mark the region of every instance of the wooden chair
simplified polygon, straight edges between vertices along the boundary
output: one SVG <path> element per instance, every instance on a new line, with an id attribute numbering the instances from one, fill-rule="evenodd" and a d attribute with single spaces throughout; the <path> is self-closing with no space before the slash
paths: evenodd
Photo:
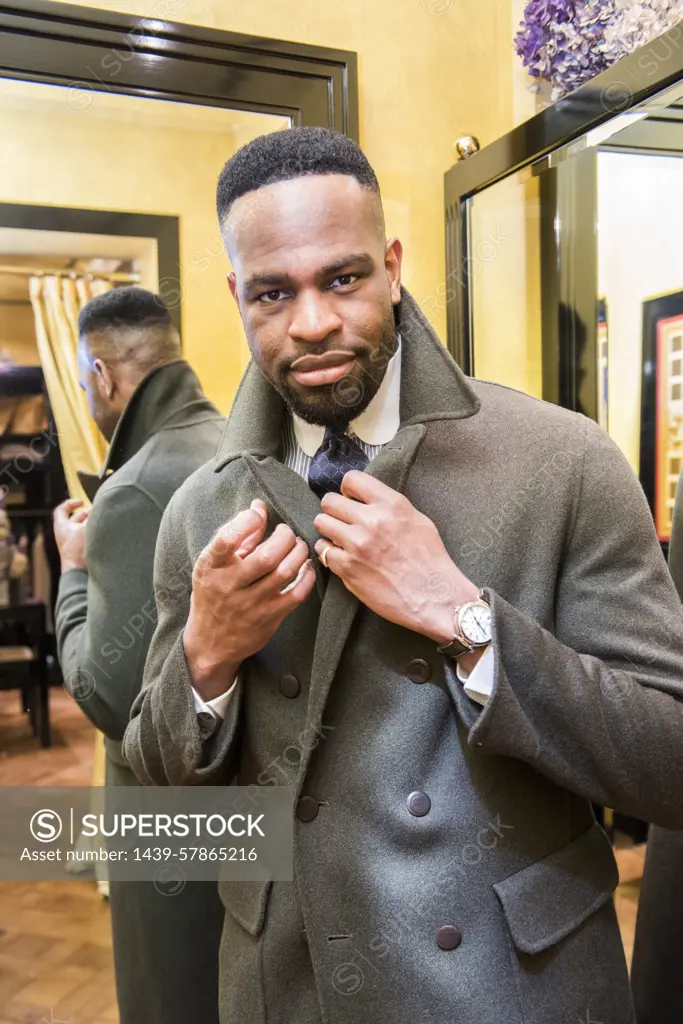
<path id="1" fill-rule="evenodd" d="M 17 689 L 21 691 L 22 708 L 28 715 L 34 735 L 38 736 L 42 747 L 46 748 L 51 745 L 47 651 L 46 612 L 43 602 L 31 601 L 24 604 L 0 608 L 0 690 Z M 2 644 L 2 635 L 6 626 L 16 626 L 28 640 L 27 644 Z"/>

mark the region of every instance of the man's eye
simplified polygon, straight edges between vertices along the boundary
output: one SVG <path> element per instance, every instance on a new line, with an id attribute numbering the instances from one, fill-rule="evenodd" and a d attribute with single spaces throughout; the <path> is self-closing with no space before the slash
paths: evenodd
<path id="1" fill-rule="evenodd" d="M 332 281 L 330 287 L 340 286 L 343 287 L 348 286 L 354 283 L 357 279 L 357 275 L 349 274 L 343 274 L 345 275 L 340 275 Z"/>
<path id="2" fill-rule="evenodd" d="M 259 301 L 265 303 L 273 303 L 278 301 L 286 294 L 280 290 L 272 290 L 259 295 Z"/>

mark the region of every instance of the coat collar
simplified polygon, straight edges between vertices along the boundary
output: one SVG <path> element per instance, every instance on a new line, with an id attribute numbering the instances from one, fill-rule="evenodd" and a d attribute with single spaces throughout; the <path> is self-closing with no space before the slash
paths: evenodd
<path id="1" fill-rule="evenodd" d="M 401 365 L 400 414 L 401 427 L 433 420 L 465 418 L 477 413 L 481 402 L 469 382 L 440 341 L 417 304 L 406 289 L 402 289 L 397 328 L 402 338 Z M 214 464 L 215 471 L 220 471 L 235 458 L 247 456 L 277 456 L 281 439 L 282 422 L 286 407 L 280 395 L 267 380 L 256 363 L 251 360 L 240 383 Z"/>
<path id="2" fill-rule="evenodd" d="M 113 434 L 107 458 L 99 474 L 101 479 L 119 468 L 141 449 L 151 436 L 169 425 L 180 426 L 195 422 L 199 413 L 219 417 L 218 411 L 203 393 L 198 378 L 185 360 L 177 360 L 154 369 L 143 378 L 126 405 Z"/>

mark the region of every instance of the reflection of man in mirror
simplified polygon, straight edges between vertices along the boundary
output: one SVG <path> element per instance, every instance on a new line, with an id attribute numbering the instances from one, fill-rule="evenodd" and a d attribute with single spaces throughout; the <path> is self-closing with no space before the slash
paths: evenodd
<path id="1" fill-rule="evenodd" d="M 123 752 L 143 783 L 216 784 L 234 767 L 242 785 L 292 785 L 294 792 L 294 881 L 233 882 L 220 886 L 227 913 L 221 948 L 221 1021 L 289 1024 L 451 1024 L 624 1022 L 633 1015 L 626 966 L 612 900 L 618 874 L 609 842 L 594 818 L 591 802 L 683 828 L 683 614 L 661 555 L 646 500 L 626 461 L 602 430 L 584 417 L 500 386 L 466 379 L 401 283 L 401 243 L 386 234 L 377 178 L 354 142 L 326 129 L 297 128 L 256 139 L 233 156 L 219 178 L 217 211 L 233 270 L 229 278 L 252 353 L 218 453 L 171 501 L 158 536 L 159 584 L 193 563 L 182 592 L 159 601 L 159 620 Z"/>
<path id="2" fill-rule="evenodd" d="M 89 515 L 78 500 L 69 500 L 55 510 L 55 535 L 60 551 L 62 567 L 56 613 L 57 648 L 66 685 L 89 719 L 106 735 L 106 786 L 137 785 L 137 780 L 121 756 L 121 741 L 134 699 L 140 690 L 145 657 L 157 621 L 153 589 L 153 563 L 158 527 L 171 496 L 200 465 L 214 455 L 225 420 L 205 397 L 195 374 L 182 357 L 179 336 L 160 297 L 135 286 L 115 289 L 91 300 L 80 313 L 78 350 L 80 379 L 93 419 L 111 446 Z M 121 1024 L 217 1024 L 217 953 L 223 914 L 214 883 L 191 882 L 171 898 L 147 882 L 129 882 L 110 879 L 110 897 L 117 990 Z"/>

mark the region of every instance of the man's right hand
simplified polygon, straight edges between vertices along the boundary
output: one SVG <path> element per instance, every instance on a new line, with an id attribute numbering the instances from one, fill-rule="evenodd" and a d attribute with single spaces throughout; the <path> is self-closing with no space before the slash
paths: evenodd
<path id="1" fill-rule="evenodd" d="M 279 524 L 266 541 L 267 511 L 264 503 L 256 499 L 251 507 L 220 528 L 198 558 L 193 573 L 190 612 L 184 634 L 184 648 L 194 687 L 205 702 L 221 695 L 231 686 L 242 661 L 264 647 L 286 616 L 304 602 L 315 585 L 315 571 L 310 560 L 308 547 L 286 524 Z M 301 569 L 301 575 L 295 585 L 285 593 L 280 592 L 295 580 Z"/>

